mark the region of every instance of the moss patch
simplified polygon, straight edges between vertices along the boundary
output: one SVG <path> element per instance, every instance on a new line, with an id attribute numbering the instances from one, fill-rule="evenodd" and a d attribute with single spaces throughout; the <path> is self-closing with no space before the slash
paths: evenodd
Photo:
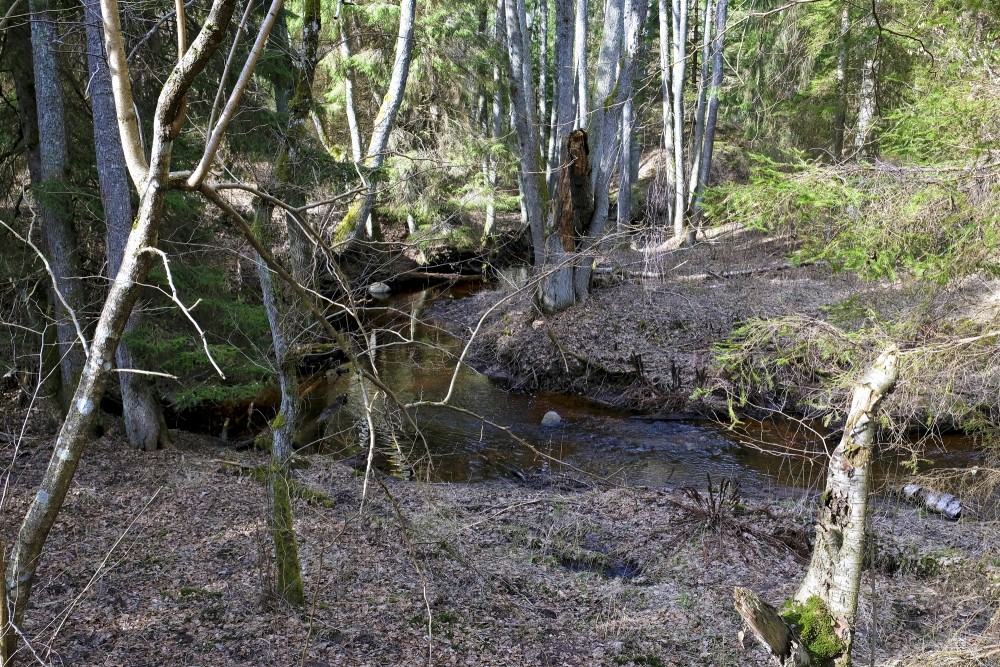
<path id="1" fill-rule="evenodd" d="M 812 596 L 803 603 L 795 601 L 787 602 L 780 615 L 794 628 L 805 645 L 812 659 L 815 664 L 825 664 L 842 653 L 845 647 L 844 643 L 834 630 L 834 620 L 826 604 L 818 596 Z"/>

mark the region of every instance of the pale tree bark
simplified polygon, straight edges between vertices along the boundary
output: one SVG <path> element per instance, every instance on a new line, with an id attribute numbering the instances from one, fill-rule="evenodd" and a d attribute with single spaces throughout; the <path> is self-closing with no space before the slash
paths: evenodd
<path id="1" fill-rule="evenodd" d="M 588 0 L 575 0 L 575 25 L 573 46 L 575 75 L 577 90 L 576 98 L 577 112 L 577 127 L 586 129 L 588 125 L 589 103 L 589 81 L 587 51 L 587 42 L 589 18 L 588 14 L 589 10 Z"/>
<path id="2" fill-rule="evenodd" d="M 78 245 L 71 214 L 72 205 L 65 182 L 68 166 L 64 104 L 55 48 L 60 42 L 58 16 L 46 0 L 30 0 L 31 18 L 31 39 L 39 136 L 41 181 L 33 184 L 37 208 L 40 212 L 52 272 L 53 286 L 62 296 L 49 298 L 56 306 L 61 379 L 60 401 L 65 411 L 84 365 L 85 357 L 74 318 L 82 315 L 83 295 Z"/>
<path id="3" fill-rule="evenodd" d="M 635 107 L 635 90 L 624 101 L 622 105 L 621 132 L 621 156 L 619 172 L 619 188 L 617 196 L 617 219 L 618 229 L 631 222 L 633 207 L 632 187 L 638 178 L 639 165 L 641 156 L 637 130 L 638 128 Z M 645 57 L 644 40 L 640 34 L 636 59 L 636 71 L 634 78 L 641 81 L 644 77 L 643 70 L 643 61 Z M 631 26 L 635 19 L 627 13 L 625 30 L 627 45 L 632 29 L 643 30 L 643 25 Z M 642 18 L 643 24 L 646 18 L 644 13 Z"/>
<path id="4" fill-rule="evenodd" d="M 712 37 L 711 29 L 714 0 L 705 0 L 701 16 L 702 42 L 702 59 L 698 77 L 697 92 L 697 102 L 695 110 L 695 123 L 689 151 L 690 161 L 688 204 L 689 208 L 698 182 L 707 111 L 710 71 L 710 52 Z M 699 25 L 696 20 L 694 28 L 695 38 L 697 39 Z M 689 239 L 692 233 L 689 229 Z"/>
<path id="5" fill-rule="evenodd" d="M 619 142 L 624 101 L 632 96 L 634 79 L 638 66 L 642 32 L 645 22 L 647 0 L 609 0 L 606 4 L 605 25 L 598 71 L 597 97 L 592 126 L 599 134 L 591 144 L 591 159 L 593 166 L 594 207 L 592 217 L 580 249 L 584 254 L 597 244 L 604 233 L 608 217 L 612 172 L 621 152 Z M 592 260 L 584 256 L 577 266 L 574 277 L 575 301 L 582 302 L 588 298 L 592 271 Z M 619 61 L 617 75 L 606 81 L 605 74 Z M 607 29 L 614 22 L 614 35 Z M 609 66 L 603 65 L 606 57 Z"/>
<path id="6" fill-rule="evenodd" d="M 544 260 L 544 248 L 542 234 L 543 219 L 548 197 L 544 174 L 540 160 L 540 144 L 537 129 L 535 94 L 530 63 L 530 52 L 527 48 L 526 31 L 526 14 L 523 0 L 505 0 L 505 23 L 511 79 L 511 115 L 518 143 L 520 168 L 519 172 L 523 205 L 532 239 L 535 266 L 540 267 Z"/>
<path id="7" fill-rule="evenodd" d="M 93 114 L 95 150 L 102 202 L 107 227 L 106 238 L 109 278 L 113 278 L 120 268 L 127 239 L 132 226 L 133 216 L 128 174 L 117 124 L 111 81 L 105 56 L 101 26 L 103 22 L 99 0 L 84 0 L 87 48 L 90 77 L 89 89 Z M 171 444 L 161 409 L 148 382 L 142 375 L 122 371 L 119 376 L 126 433 L 130 445 L 147 451 Z M 132 369 L 136 366 L 132 352 L 126 340 L 121 340 L 116 351 L 116 362 L 119 369 Z M 128 333 L 138 328 L 141 316 L 134 312 L 129 318 L 123 333 L 126 338 Z"/>
<path id="8" fill-rule="evenodd" d="M 213 5 L 202 30 L 164 84 L 154 116 L 149 171 L 140 190 L 140 203 L 134 226 L 127 242 L 120 269 L 113 281 L 93 334 L 89 355 L 68 412 L 56 440 L 52 456 L 36 493 L 28 508 L 7 562 L 6 583 L 11 620 L 19 626 L 24 617 L 36 571 L 50 530 L 61 508 L 90 432 L 107 379 L 113 369 L 115 350 L 137 297 L 139 286 L 146 282 L 153 255 L 148 249 L 156 244 L 166 192 L 171 183 L 169 171 L 174 135 L 171 126 L 180 113 L 183 97 L 225 36 L 236 0 L 217 0 Z M 115 0 L 102 0 L 106 30 L 110 13 L 117 22 L 118 11 Z M 106 42 L 121 47 L 122 37 L 120 32 L 106 35 Z M 128 78 L 128 71 L 122 57 L 116 76 Z M 12 654 L 12 640 L 5 649 Z M 118 88 L 116 106 L 120 104 Z"/>
<path id="9" fill-rule="evenodd" d="M 872 136 L 872 131 L 877 111 L 877 72 L 878 62 L 876 58 L 877 52 L 877 38 L 868 41 L 867 50 L 861 70 L 861 77 L 859 93 L 859 103 L 854 144 L 860 156 L 867 158 L 874 157 L 877 153 L 877 145 Z M 874 30 L 874 19 L 869 19 L 869 30 Z"/>
<path id="10" fill-rule="evenodd" d="M 707 102 L 708 107 L 700 160 L 700 165 L 695 192 L 694 217 L 688 234 L 688 244 L 694 244 L 695 236 L 701 225 L 702 209 L 702 201 L 705 189 L 708 185 L 714 150 L 714 141 L 718 119 L 719 97 L 723 80 L 724 50 L 724 38 L 726 33 L 727 11 L 728 0 L 715 0 L 714 33 L 712 44 L 712 69 Z"/>
<path id="11" fill-rule="evenodd" d="M 833 131 L 833 145 L 832 152 L 835 160 L 840 161 L 843 157 L 847 103 L 846 74 L 848 59 L 848 49 L 850 29 L 850 6 L 849 2 L 844 2 L 841 12 L 841 26 L 838 38 L 838 55 L 836 75 L 836 106 Z"/>
<path id="12" fill-rule="evenodd" d="M 672 222 L 673 200 L 676 177 L 674 162 L 674 150 L 673 97 L 671 78 L 672 67 L 671 60 L 672 55 L 671 36 L 671 13 L 666 0 L 658 0 L 659 48 L 661 84 L 661 99 L 662 129 L 664 152 L 666 164 L 663 170 L 665 187 L 668 194 L 667 209 L 667 219 Z"/>
<path id="13" fill-rule="evenodd" d="M 344 9 L 339 21 L 340 31 L 340 54 L 343 61 L 345 98 L 345 115 L 347 120 L 351 145 L 351 152 L 352 160 L 356 163 L 360 163 L 363 157 L 362 152 L 360 135 L 355 106 L 353 89 L 354 83 L 354 68 L 351 60 L 352 56 L 350 43 L 352 33 L 349 9 Z"/>
<path id="14" fill-rule="evenodd" d="M 409 72 L 414 42 L 415 12 L 416 0 L 402 0 L 395 55 L 389 86 L 374 122 L 374 127 L 363 166 L 368 172 L 380 169 L 384 163 L 385 153 L 398 111 L 402 103 Z M 353 203 L 335 230 L 334 240 L 339 243 L 348 242 L 364 233 L 369 239 L 378 239 L 381 235 L 371 216 L 376 194 L 375 186 L 368 183 L 365 193 Z"/>
<path id="15" fill-rule="evenodd" d="M 547 148 L 552 128 L 549 122 L 550 116 L 548 105 L 548 83 L 549 55 L 548 43 L 549 29 L 549 11 L 548 0 L 538 0 L 538 25 L 537 34 L 539 69 L 537 98 L 538 96 L 538 116 L 541 128 L 540 137 L 540 143 L 547 156 Z"/>
<path id="16" fill-rule="evenodd" d="M 275 279 L 261 255 L 257 255 L 256 262 L 263 301 L 271 332 L 281 395 L 280 412 L 271 423 L 272 434 L 271 463 L 268 476 L 269 508 L 269 527 L 275 549 L 275 591 L 283 600 L 295 605 L 304 603 L 304 591 L 291 503 L 291 487 L 292 483 L 290 463 L 294 450 L 293 438 L 301 419 L 301 404 L 298 383 L 298 369 L 290 343 L 292 333 L 288 327 L 299 328 L 298 320 L 285 318 Z M 269 204 L 262 202 L 258 207 L 255 233 L 266 244 L 272 208 Z"/>
<path id="17" fill-rule="evenodd" d="M 553 113 L 552 144 L 554 148 L 550 152 L 550 159 L 548 169 L 548 191 L 551 193 L 555 191 L 559 176 L 557 169 L 562 148 L 574 126 L 577 116 L 574 104 L 574 65 L 575 25 L 574 0 L 555 0 L 554 9 L 555 36 L 554 40 L 553 61 L 554 76 L 553 81 Z"/>
<path id="18" fill-rule="evenodd" d="M 607 223 L 611 176 L 620 153 L 621 127 L 624 102 L 632 96 L 634 78 L 638 65 L 642 29 L 645 22 L 646 0 L 608 0 L 605 5 L 604 24 L 598 67 L 596 103 L 591 116 L 591 126 L 597 136 L 591 140 L 584 130 L 576 130 L 571 133 L 564 148 L 558 195 L 555 199 L 554 218 L 557 232 L 548 239 L 547 275 L 540 285 L 539 303 L 547 311 L 556 311 L 588 299 L 593 260 L 587 254 L 602 238 Z"/>
<path id="19" fill-rule="evenodd" d="M 672 0 L 672 56 L 671 86 L 673 133 L 672 141 L 674 174 L 674 198 L 673 225 L 675 239 L 684 236 L 686 224 L 687 204 L 686 198 L 687 186 L 685 167 L 684 144 L 684 90 L 686 78 L 686 37 L 688 28 L 687 15 L 687 0 Z"/>
<path id="20" fill-rule="evenodd" d="M 574 268 L 573 257 L 578 242 L 592 217 L 593 196 L 586 131 L 581 130 L 571 131 L 577 116 L 577 109 L 574 103 L 573 55 L 574 35 L 574 0 L 555 0 L 554 107 L 555 122 L 553 136 L 559 159 L 549 170 L 548 191 L 553 193 L 553 203 L 544 234 L 546 238 L 546 270 L 539 284 L 538 300 L 543 310 L 552 312 L 564 309 L 574 302 L 573 281 Z M 575 141 L 568 141 L 572 133 Z"/>
<path id="21" fill-rule="evenodd" d="M 883 398 L 895 385 L 898 375 L 899 352 L 894 345 L 885 350 L 855 386 L 851 405 L 840 442 L 832 454 L 828 466 L 826 489 L 821 498 L 816 529 L 816 540 L 810 566 L 794 599 L 804 602 L 815 596 L 825 603 L 836 623 L 835 630 L 845 644 L 844 652 L 834 662 L 839 667 L 847 667 L 850 663 L 850 655 L 866 541 L 865 537 L 876 412 Z"/>
<path id="22" fill-rule="evenodd" d="M 498 161 L 492 146 L 485 159 L 485 184 L 489 192 L 486 207 L 484 229 L 484 236 L 491 236 L 494 230 L 496 218 L 496 192 L 498 181 Z M 495 59 L 492 66 L 492 80 L 493 84 L 491 100 L 490 115 L 486 125 L 486 136 L 494 142 L 498 141 L 501 135 L 503 118 L 501 80 L 501 71 L 499 62 Z M 505 31 L 504 4 L 503 0 L 498 0 L 495 11 L 495 16 L 491 35 L 498 53 L 502 52 L 505 41 Z"/>

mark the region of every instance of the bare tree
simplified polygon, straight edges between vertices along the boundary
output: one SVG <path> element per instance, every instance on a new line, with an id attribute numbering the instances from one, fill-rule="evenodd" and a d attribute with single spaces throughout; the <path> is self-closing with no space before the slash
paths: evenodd
<path id="1" fill-rule="evenodd" d="M 389 86 L 376 117 L 363 167 L 370 172 L 380 169 L 383 165 L 390 134 L 394 126 L 397 113 L 403 101 L 413 50 L 416 0 L 402 0 L 395 55 Z M 349 241 L 363 234 L 369 238 L 378 239 L 380 235 L 377 225 L 373 223 L 371 213 L 376 194 L 375 184 L 366 183 L 363 195 L 353 203 L 336 228 L 334 238 L 338 243 Z"/>
<path id="2" fill-rule="evenodd" d="M 19 627 L 24 617 L 34 579 L 49 532 L 59 513 L 79 461 L 103 391 L 114 364 L 116 348 L 138 295 L 138 286 L 145 282 L 152 262 L 166 194 L 170 186 L 185 183 L 184 175 L 171 176 L 170 167 L 173 143 L 176 136 L 175 122 L 181 117 L 183 98 L 225 36 L 236 0 L 216 0 L 198 36 L 177 64 L 163 86 L 154 116 L 150 158 L 147 166 L 138 144 L 130 145 L 127 136 L 132 128 L 122 128 L 123 142 L 141 192 L 139 209 L 123 255 L 121 266 L 111 285 L 89 346 L 88 355 L 67 414 L 57 437 L 50 462 L 27 511 L 6 563 L 6 602 L 12 626 Z M 128 76 L 121 31 L 118 27 L 118 8 L 115 0 L 102 0 L 105 34 L 113 81 L 120 125 L 124 125 L 122 107 L 132 108 L 131 99 L 122 96 Z M 18 635 L 9 629 L 3 636 L 2 654 L 13 657 Z"/>
<path id="3" fill-rule="evenodd" d="M 104 47 L 102 28 L 103 22 L 99 0 L 84 0 L 88 62 L 90 75 L 89 89 L 93 114 L 94 138 L 98 174 L 107 229 L 106 238 L 109 277 L 113 278 L 120 268 L 126 243 L 133 219 L 129 178 L 117 125 L 114 99 Z M 162 412 L 149 384 L 142 375 L 130 372 L 136 365 L 126 335 L 139 326 L 140 315 L 135 311 L 129 318 L 124 331 L 125 339 L 119 343 L 116 354 L 123 408 L 123 415 L 128 441 L 134 446 L 147 451 L 171 444 Z"/>

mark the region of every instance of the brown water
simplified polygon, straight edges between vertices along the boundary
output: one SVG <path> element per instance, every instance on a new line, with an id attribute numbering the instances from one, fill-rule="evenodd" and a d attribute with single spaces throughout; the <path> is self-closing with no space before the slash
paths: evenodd
<path id="1" fill-rule="evenodd" d="M 798 488 L 816 488 L 824 470 L 826 433 L 815 425 L 786 421 L 751 424 L 737 432 L 715 423 L 662 421 L 602 406 L 582 398 L 549 393 L 527 394 L 506 391 L 470 368 L 460 367 L 452 404 L 474 413 L 477 417 L 444 408 L 420 408 L 411 413 L 421 432 L 419 437 L 392 408 L 376 411 L 376 439 L 381 465 L 438 481 L 472 481 L 501 478 L 542 480 L 553 470 L 577 477 L 656 487 L 705 486 L 707 477 L 736 479 L 745 491 L 771 494 Z M 446 395 L 463 343 L 421 317 L 435 299 L 460 297 L 464 294 L 438 289 L 393 297 L 371 308 L 366 316 L 375 333 L 374 366 L 383 382 L 403 401 L 442 399 Z M 352 373 L 336 379 L 332 374 L 312 385 L 307 395 L 310 419 L 304 430 L 304 442 L 336 456 L 363 458 L 358 432 L 365 396 L 376 395 L 375 387 L 361 385 Z M 972 464 L 976 457 L 967 440 L 952 442 L 947 457 L 951 464 Z M 883 481 L 895 476 L 904 457 L 881 457 L 877 478 Z M 559 427 L 541 427 L 542 416 L 552 409 L 563 418 Z M 328 406 L 345 403 L 332 417 L 319 416 Z M 491 426 L 490 422 L 508 428 L 510 433 Z M 405 463 L 400 463 L 396 451 L 402 451 Z"/>

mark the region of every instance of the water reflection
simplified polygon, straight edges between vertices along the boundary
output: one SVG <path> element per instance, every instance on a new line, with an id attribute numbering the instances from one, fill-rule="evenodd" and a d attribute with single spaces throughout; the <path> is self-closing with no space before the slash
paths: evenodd
<path id="1" fill-rule="evenodd" d="M 733 477 L 750 493 L 793 487 L 816 487 L 822 476 L 823 433 L 789 426 L 761 426 L 735 434 L 719 425 L 655 420 L 607 408 L 581 398 L 545 393 L 530 395 L 507 392 L 467 366 L 458 370 L 451 404 L 478 416 L 442 407 L 421 407 L 411 412 L 417 431 L 391 403 L 380 401 L 373 422 L 383 465 L 438 481 L 474 481 L 505 476 L 527 478 L 553 471 L 578 476 L 592 476 L 632 485 L 665 486 L 704 485 L 707 473 L 714 478 Z M 383 381 L 403 401 L 439 401 L 447 395 L 463 343 L 422 317 L 434 299 L 461 297 L 462 292 L 426 290 L 385 300 L 365 314 L 372 327 L 365 350 Z M 311 387 L 307 396 L 311 418 L 303 432 L 303 441 L 335 456 L 360 456 L 358 425 L 364 421 L 364 398 L 378 395 L 376 388 L 362 385 L 353 373 L 339 377 L 332 372 Z M 775 456 L 747 443 L 781 445 L 798 452 L 811 451 L 815 456 Z M 558 427 L 541 427 L 542 415 L 553 409 L 564 418 Z"/>

